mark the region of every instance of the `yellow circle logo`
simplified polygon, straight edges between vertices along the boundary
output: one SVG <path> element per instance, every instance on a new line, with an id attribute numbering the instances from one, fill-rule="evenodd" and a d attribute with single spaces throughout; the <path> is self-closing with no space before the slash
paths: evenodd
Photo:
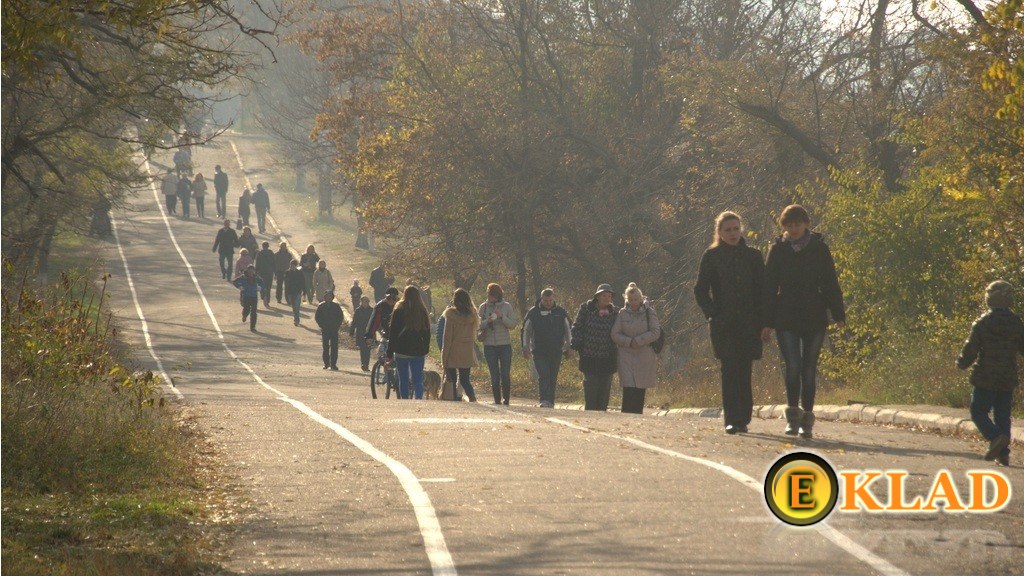
<path id="1" fill-rule="evenodd" d="M 795 452 L 783 456 L 771 467 L 764 481 L 764 491 L 766 502 L 774 515 L 787 524 L 798 526 L 809 526 L 821 521 L 830 514 L 836 505 L 839 489 L 836 473 L 829 463 L 816 454 L 804 452 Z"/>

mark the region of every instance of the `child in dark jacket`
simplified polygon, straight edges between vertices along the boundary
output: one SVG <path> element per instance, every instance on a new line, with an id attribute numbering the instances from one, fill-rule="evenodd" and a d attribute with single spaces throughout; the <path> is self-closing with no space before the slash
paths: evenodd
<path id="1" fill-rule="evenodd" d="M 983 436 L 991 442 L 985 456 L 985 460 L 994 461 L 1004 466 L 1009 466 L 1010 416 L 1014 388 L 1018 385 L 1017 354 L 1024 356 L 1024 322 L 1010 310 L 1013 298 L 1013 286 L 1002 280 L 990 283 L 986 289 L 986 302 L 990 310 L 976 320 L 957 360 L 957 367 L 963 370 L 973 365 L 969 381 L 974 387 L 970 408 L 971 418 Z M 990 411 L 994 413 L 994 421 L 989 415 Z"/>

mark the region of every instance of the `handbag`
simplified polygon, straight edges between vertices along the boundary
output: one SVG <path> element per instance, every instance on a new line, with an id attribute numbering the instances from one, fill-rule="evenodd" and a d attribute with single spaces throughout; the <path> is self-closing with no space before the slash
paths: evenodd
<path id="1" fill-rule="evenodd" d="M 652 350 L 657 354 L 661 353 L 664 347 L 665 341 L 665 331 L 663 327 L 659 331 L 659 336 L 651 345 Z M 650 329 L 650 309 L 646 307 L 645 312 L 647 322 L 648 332 Z"/>

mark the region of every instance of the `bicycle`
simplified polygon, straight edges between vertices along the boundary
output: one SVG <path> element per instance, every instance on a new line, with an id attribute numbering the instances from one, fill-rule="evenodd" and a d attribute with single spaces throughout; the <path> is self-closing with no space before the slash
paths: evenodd
<path id="1" fill-rule="evenodd" d="M 378 349 L 378 358 L 371 369 L 370 376 L 370 387 L 372 398 L 377 400 L 378 396 L 378 386 L 382 389 L 385 399 L 389 399 L 393 390 L 397 399 L 398 397 L 398 386 L 397 377 L 394 367 L 387 361 L 387 338 L 380 342 Z"/>

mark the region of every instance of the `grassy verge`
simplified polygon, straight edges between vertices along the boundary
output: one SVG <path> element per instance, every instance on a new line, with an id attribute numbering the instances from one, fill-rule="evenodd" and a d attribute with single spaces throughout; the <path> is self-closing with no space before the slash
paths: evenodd
<path id="1" fill-rule="evenodd" d="M 170 407 L 160 395 L 158 379 L 150 373 L 134 371 L 109 319 L 102 312 L 103 291 L 96 291 L 89 276 L 62 273 L 54 286 L 39 289 L 19 280 L 10 268 L 4 276 L 2 329 L 4 346 L 2 401 L 3 514 L 2 553 L 3 567 L 13 574 L 191 574 L 216 572 L 216 533 L 205 529 L 224 494 L 205 489 L 216 481 L 208 449 L 202 450 L 203 439 L 180 410 Z"/>

